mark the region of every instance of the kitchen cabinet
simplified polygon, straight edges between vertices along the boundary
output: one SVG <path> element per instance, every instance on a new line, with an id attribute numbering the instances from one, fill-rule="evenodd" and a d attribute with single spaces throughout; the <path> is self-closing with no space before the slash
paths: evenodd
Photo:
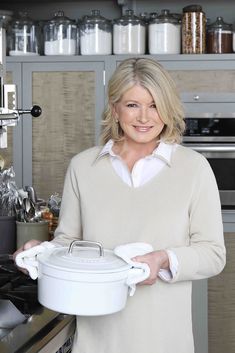
<path id="1" fill-rule="evenodd" d="M 16 176 L 17 185 L 22 185 L 22 161 L 23 157 L 22 150 L 22 120 L 17 125 L 13 127 L 11 126 L 7 127 L 7 138 L 8 142 L 7 144 L 7 148 L 0 150 L 0 153 L 4 160 L 5 164 L 5 168 L 8 168 L 13 165 L 17 175 Z M 18 98 L 17 105 L 18 108 L 22 108 L 22 102 L 21 100 L 22 96 L 22 92 L 21 88 L 22 86 L 21 67 L 21 63 L 15 63 L 13 64 L 9 63 L 7 69 L 5 83 L 7 84 L 11 84 L 13 83 L 17 85 L 17 94 Z M 12 104 L 13 97 L 9 97 L 9 107 L 10 109 L 14 108 Z"/>
<path id="2" fill-rule="evenodd" d="M 186 109 L 186 113 L 188 116 L 203 113 L 212 113 L 216 116 L 225 116 L 229 117 L 234 116 L 235 108 L 235 63 L 233 55 L 224 55 L 221 61 L 217 56 L 209 55 L 200 56 L 199 61 L 194 55 L 189 57 L 183 55 L 180 61 L 170 63 L 166 61 L 165 66 L 169 69 L 172 76 L 175 81 L 180 93 Z"/>
<path id="3" fill-rule="evenodd" d="M 235 352 L 235 278 L 234 274 L 235 262 L 235 231 L 231 232 L 225 232 L 225 241 L 227 252 L 227 262 L 225 268 L 221 274 L 208 280 L 208 329 L 209 353 Z"/>
<path id="4" fill-rule="evenodd" d="M 192 116 L 199 115 L 202 113 L 209 113 L 215 116 L 224 116 L 228 117 L 235 116 L 235 65 L 234 54 L 215 55 L 207 54 L 202 55 L 157 55 L 153 56 L 147 55 L 144 57 L 151 57 L 156 59 L 169 71 L 175 82 L 180 94 L 187 116 Z M 113 56 L 117 66 L 121 61 L 123 56 Z"/>
<path id="5" fill-rule="evenodd" d="M 46 199 L 54 192 L 62 193 L 65 172 L 72 156 L 98 142 L 99 128 L 99 117 L 101 116 L 104 104 L 104 85 L 103 81 L 104 61 L 95 61 L 85 62 L 84 60 L 68 62 L 64 60 L 55 62 L 49 59 L 39 58 L 39 61 L 17 63 L 13 62 L 7 64 L 7 69 L 14 72 L 19 64 L 21 69 L 21 94 L 23 107 L 30 107 L 34 104 L 40 105 L 42 109 L 42 114 L 39 118 L 23 117 L 22 122 L 22 136 L 20 149 L 22 153 L 21 166 L 14 166 L 16 173 L 22 174 L 22 186 L 33 185 L 37 191 L 38 196 Z"/>

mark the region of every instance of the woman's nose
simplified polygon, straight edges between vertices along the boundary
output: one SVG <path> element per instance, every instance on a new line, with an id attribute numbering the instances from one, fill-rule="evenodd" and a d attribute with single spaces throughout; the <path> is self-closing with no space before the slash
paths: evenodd
<path id="1" fill-rule="evenodd" d="M 143 108 L 139 111 L 139 113 L 137 117 L 137 121 L 142 122 L 140 123 L 145 123 L 149 120 L 148 118 L 148 114 L 147 109 Z"/>

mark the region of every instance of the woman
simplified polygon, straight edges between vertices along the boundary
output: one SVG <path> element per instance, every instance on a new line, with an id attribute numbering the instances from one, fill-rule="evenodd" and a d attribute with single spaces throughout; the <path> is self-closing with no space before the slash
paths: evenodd
<path id="1" fill-rule="evenodd" d="M 183 110 L 173 82 L 168 73 L 154 60 L 143 58 L 124 60 L 113 74 L 108 87 L 108 104 L 104 113 L 102 138 L 103 146 L 89 149 L 79 154 L 72 159 L 66 175 L 59 224 L 53 242 L 67 243 L 74 239 L 80 238 L 102 242 L 105 248 L 113 248 L 120 244 L 135 242 L 146 242 L 151 244 L 155 250 L 143 256 L 137 256 L 134 260 L 147 263 L 151 269 L 150 277 L 139 286 L 134 296 L 130 298 L 124 310 L 115 314 L 97 317 L 78 317 L 73 353 L 174 353 L 194 353 L 191 312 L 191 297 L 192 281 L 213 276 L 221 272 L 225 264 L 225 253 L 219 194 L 213 173 L 206 159 L 201 155 L 179 144 L 184 130 Z"/>

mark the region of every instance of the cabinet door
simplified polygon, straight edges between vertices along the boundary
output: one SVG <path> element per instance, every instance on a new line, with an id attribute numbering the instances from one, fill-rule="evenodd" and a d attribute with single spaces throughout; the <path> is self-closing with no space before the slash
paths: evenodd
<path id="1" fill-rule="evenodd" d="M 222 61 L 210 60 L 190 60 L 186 61 L 182 60 L 181 61 L 171 62 L 161 62 L 168 69 L 176 84 L 186 109 L 187 114 L 213 113 L 217 116 L 225 116 L 230 117 L 235 115 L 235 64 L 234 60 Z"/>
<path id="2" fill-rule="evenodd" d="M 16 175 L 15 179 L 18 186 L 22 188 L 22 118 L 16 126 L 11 126 L 7 128 L 7 137 L 8 141 L 6 149 L 1 149 L 0 153 L 3 157 L 5 161 L 5 168 L 9 168 L 12 164 Z M 17 90 L 17 108 L 22 108 L 21 81 L 21 63 L 7 63 L 6 67 L 7 71 L 6 76 L 6 82 L 4 83 L 11 84 L 16 84 Z M 13 108 L 13 105 L 11 105 L 11 99 L 9 99 L 9 109 Z"/>
<path id="3" fill-rule="evenodd" d="M 23 100 L 26 107 L 36 104 L 42 107 L 42 115 L 38 118 L 32 118 L 24 119 L 23 124 L 23 179 L 24 185 L 33 185 L 39 197 L 46 199 L 55 192 L 62 193 L 65 173 L 71 157 L 83 150 L 96 144 L 98 140 L 100 120 L 102 111 L 104 106 L 104 93 L 103 76 L 104 64 L 93 62 L 88 63 L 82 62 L 59 62 L 55 63 L 23 63 Z"/>
<path id="4" fill-rule="evenodd" d="M 209 348 L 209 353 L 235 352 L 235 269 L 235 232 L 225 232 L 225 243 L 227 251 L 227 262 L 225 267 L 221 274 L 208 280 L 208 314 Z"/>
<path id="5" fill-rule="evenodd" d="M 164 55 L 151 55 L 145 57 L 153 58 L 166 68 L 170 73 L 175 82 L 180 94 L 181 99 L 184 105 L 186 114 L 188 116 L 199 116 L 203 113 L 211 113 L 215 116 L 235 117 L 235 62 L 233 57 L 231 56 L 225 60 L 215 60 L 215 56 L 208 55 L 182 55 L 178 56 Z M 123 57 L 113 56 L 112 70 L 114 70 L 119 63 L 128 56 Z"/>

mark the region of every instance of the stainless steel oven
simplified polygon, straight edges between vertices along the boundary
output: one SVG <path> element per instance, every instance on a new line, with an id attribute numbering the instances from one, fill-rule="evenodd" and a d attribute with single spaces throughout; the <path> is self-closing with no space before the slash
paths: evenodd
<path id="1" fill-rule="evenodd" d="M 219 113 L 206 113 L 195 116 L 186 117 L 186 128 L 185 135 L 183 139 L 183 144 L 201 153 L 206 157 L 214 172 L 220 193 L 221 203 L 223 209 L 230 208 L 235 208 L 235 113 L 227 115 Z"/>

